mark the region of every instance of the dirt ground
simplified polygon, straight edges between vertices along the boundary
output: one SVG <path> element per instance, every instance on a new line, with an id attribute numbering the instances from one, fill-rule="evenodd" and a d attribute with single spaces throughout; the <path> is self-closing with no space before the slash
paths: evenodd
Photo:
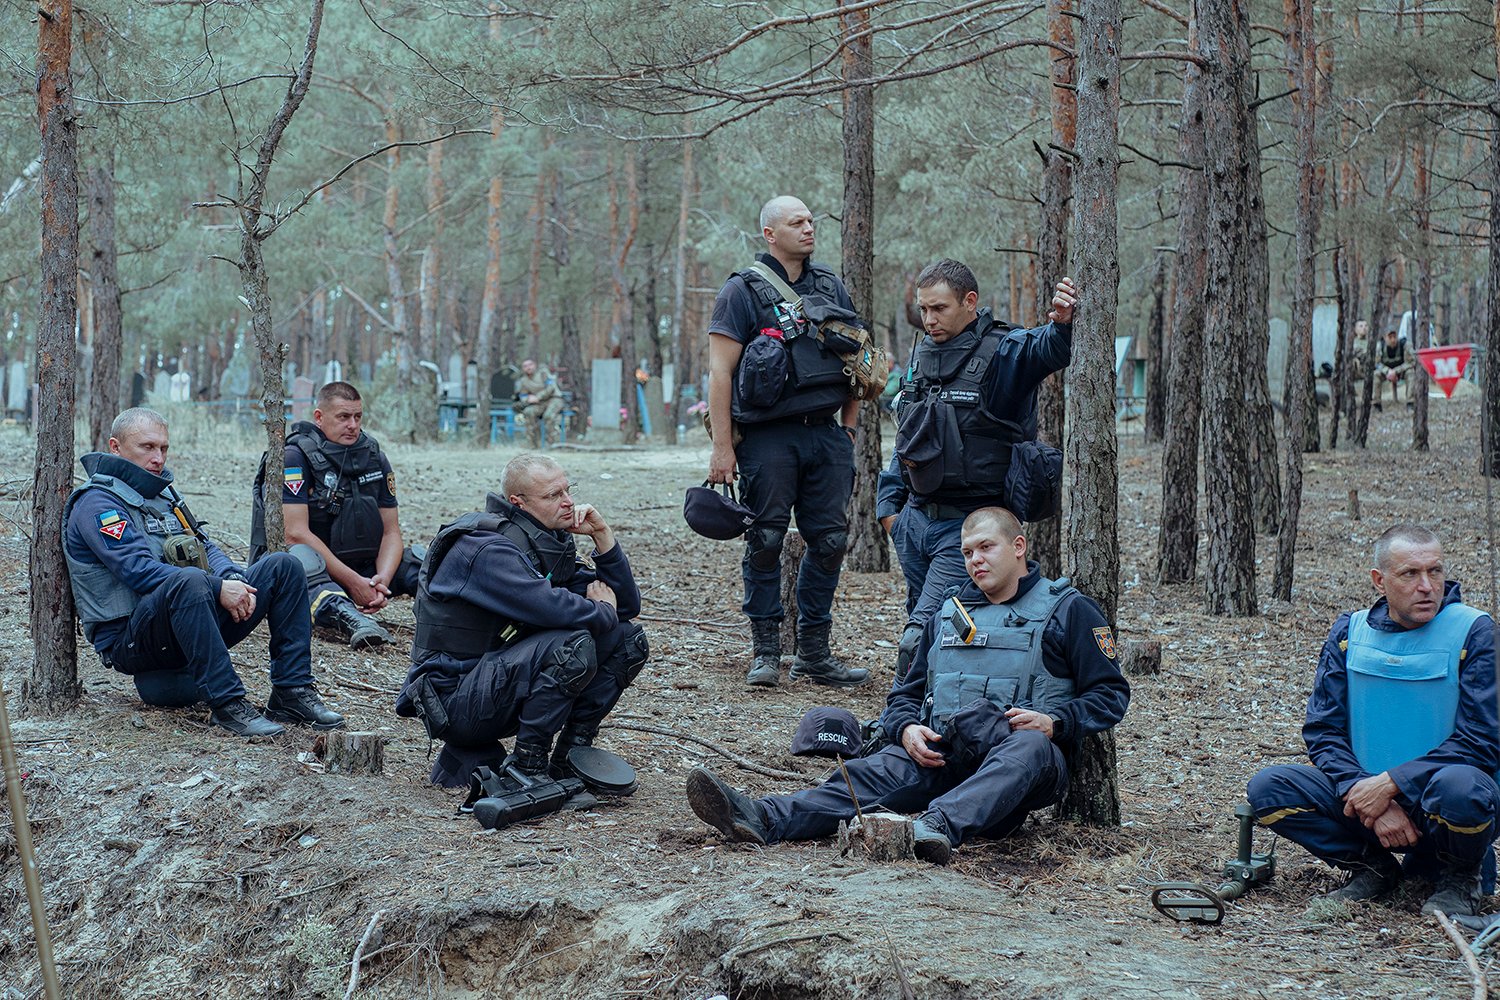
<path id="1" fill-rule="evenodd" d="M 1470 975 L 1412 890 L 1385 904 L 1305 913 L 1308 897 L 1334 885 L 1333 873 L 1283 842 L 1275 882 L 1240 901 L 1216 929 L 1173 923 L 1151 910 L 1148 890 L 1160 880 L 1217 878 L 1234 845 L 1233 809 L 1254 770 L 1301 757 L 1300 722 L 1318 648 L 1338 611 L 1368 602 L 1368 543 L 1394 519 L 1418 519 L 1437 527 L 1472 603 L 1492 603 L 1483 482 L 1474 477 L 1478 413 L 1474 396 L 1432 405 L 1433 450 L 1413 455 L 1406 408 L 1374 414 L 1370 450 L 1309 455 L 1294 603 L 1268 601 L 1275 539 L 1259 539 L 1261 617 L 1231 620 L 1203 615 L 1197 588 L 1153 583 L 1161 449 L 1142 445 L 1138 425 L 1121 425 L 1121 639 L 1160 639 L 1163 673 L 1134 680 L 1133 705 L 1117 733 L 1124 826 L 1102 832 L 1035 818 L 1012 840 L 964 845 L 949 868 L 843 859 L 829 840 L 759 849 L 727 844 L 691 815 L 681 788 L 688 769 L 704 763 L 753 793 L 784 792 L 821 779 L 826 769 L 787 752 L 797 718 L 813 704 L 843 705 L 866 718 L 881 706 L 903 617 L 900 573 L 845 574 L 835 606 L 835 650 L 874 671 L 878 682 L 850 692 L 802 684 L 747 690 L 748 633 L 739 611 L 738 544 L 699 539 L 680 520 L 681 491 L 704 477 L 706 447 L 568 448 L 559 457 L 616 528 L 641 580 L 653 660 L 617 709 L 605 741 L 638 767 L 642 787 L 634 797 L 489 833 L 454 812 L 460 797 L 425 784 L 431 749 L 416 722 L 395 718 L 391 705 L 408 663 L 410 601 L 381 615 L 399 633 L 396 645 L 365 656 L 318 636 L 312 650 L 321 688 L 354 727 L 387 734 L 385 776 L 353 779 L 320 773 L 305 730 L 249 745 L 209 730 L 203 710 L 154 710 L 139 704 L 129 680 L 80 653 L 86 695 L 76 711 L 60 719 L 22 717 L 17 691 L 32 658 L 26 622 L 30 439 L 14 428 L 0 429 L 0 651 L 65 995 L 71 998 L 340 997 L 351 985 L 351 958 L 363 937 L 360 997 L 572 997 L 794 1000 L 817 998 L 1170 997 L 1470 997 Z M 246 432 L 182 420 L 174 424 L 172 465 L 194 510 L 233 554 L 243 554 L 257 442 Z M 478 504 L 514 448 L 392 447 L 406 536 L 426 541 L 443 522 Z M 0 999 L 42 994 L 8 814 L 0 829 Z M 253 697 L 267 695 L 264 631 L 234 652 Z M 686 736 L 699 737 L 800 781 L 753 774 Z M 1364 519 L 1348 516 L 1349 490 L 1358 489 Z"/>

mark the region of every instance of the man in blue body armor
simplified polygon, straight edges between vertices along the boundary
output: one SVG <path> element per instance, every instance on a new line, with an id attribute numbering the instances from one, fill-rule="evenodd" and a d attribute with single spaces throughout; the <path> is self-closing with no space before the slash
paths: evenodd
<path id="1" fill-rule="evenodd" d="M 1370 609 L 1340 615 L 1322 649 L 1302 733 L 1313 765 L 1279 765 L 1262 770 L 1249 783 L 1248 796 L 1260 823 L 1304 846 L 1314 855 L 1352 874 L 1348 882 L 1327 896 L 1346 902 L 1374 899 L 1394 889 L 1404 874 L 1393 852 L 1406 852 L 1405 872 L 1430 876 L 1436 885 L 1422 912 L 1475 913 L 1480 902 L 1480 869 L 1495 837 L 1500 794 L 1493 776 L 1500 765 L 1494 669 L 1493 625 L 1488 615 L 1463 603 L 1458 581 L 1445 580 L 1441 545 L 1435 533 L 1415 524 L 1400 524 L 1386 531 L 1375 544 L 1372 581 L 1380 597 Z"/>
<path id="2" fill-rule="evenodd" d="M 176 490 L 165 464 L 169 444 L 166 420 L 152 409 L 130 408 L 118 415 L 111 428 L 110 453 L 88 453 L 80 461 L 90 478 L 69 497 L 64 519 L 64 549 L 74 600 L 87 637 L 105 664 L 132 677 L 144 702 L 180 708 L 205 700 L 211 708 L 211 724 L 240 736 L 268 736 L 283 733 L 283 721 L 325 730 L 343 726 L 344 719 L 325 705 L 313 687 L 310 652 L 310 617 L 304 572 L 296 559 L 284 553 L 271 554 L 247 570 L 233 563 L 203 531 Z M 269 622 L 272 692 L 264 716 L 246 699 L 246 690 L 231 662 L 229 648 L 244 640 L 263 618 Z"/>
<path id="3" fill-rule="evenodd" d="M 1026 556 L 1026 542 L 1014 514 L 992 506 L 971 513 L 963 522 L 961 545 L 970 582 L 931 619 L 907 677 L 892 689 L 880 722 L 892 745 L 847 764 L 848 782 L 837 771 L 823 785 L 796 793 L 753 799 L 729 787 L 706 769 L 698 768 L 687 778 L 688 803 L 700 818 L 733 840 L 761 843 L 826 836 L 857 813 L 850 786 L 862 812 L 878 809 L 922 813 L 913 826 L 917 857 L 946 865 L 954 848 L 973 836 L 1002 837 L 1018 829 L 1030 812 L 1059 802 L 1068 785 L 1068 760 L 1082 738 L 1118 724 L 1129 702 L 1129 685 L 1117 667 L 1112 631 L 1096 603 L 1061 581 L 1047 580 Z"/>

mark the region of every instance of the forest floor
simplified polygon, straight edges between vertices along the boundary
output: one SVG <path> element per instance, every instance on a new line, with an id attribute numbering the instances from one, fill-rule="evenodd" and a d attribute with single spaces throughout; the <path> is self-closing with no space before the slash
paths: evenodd
<path id="1" fill-rule="evenodd" d="M 1412 454 L 1406 407 L 1373 414 L 1369 448 L 1308 455 L 1293 604 L 1268 600 L 1275 539 L 1259 538 L 1261 615 L 1240 619 L 1205 616 L 1198 587 L 1154 584 L 1160 447 L 1143 445 L 1138 423 L 1121 425 L 1119 637 L 1163 642 L 1162 674 L 1134 679 L 1131 710 L 1117 731 L 1123 827 L 1091 830 L 1036 816 L 1013 839 L 964 845 L 948 868 L 842 859 L 830 840 L 757 848 L 727 844 L 689 812 L 682 785 L 690 768 L 705 764 L 752 793 L 786 792 L 822 779 L 824 763 L 788 755 L 791 732 L 807 707 L 834 703 L 867 718 L 881 707 L 903 618 L 900 573 L 845 573 L 835 605 L 835 651 L 877 675 L 866 688 L 839 692 L 802 683 L 747 690 L 748 636 L 738 609 L 740 544 L 702 540 L 681 522 L 681 491 L 703 479 L 707 447 L 568 448 L 559 456 L 629 551 L 642 587 L 653 661 L 618 707 L 603 741 L 635 764 L 642 780 L 635 796 L 489 833 L 455 812 L 460 796 L 426 784 L 430 747 L 416 722 L 394 717 L 392 699 L 406 672 L 411 610 L 405 598 L 382 615 L 399 642 L 362 655 L 318 635 L 313 660 L 324 695 L 358 728 L 388 735 L 384 776 L 351 778 L 320 773 L 306 729 L 248 745 L 209 729 L 204 711 L 145 708 L 128 681 L 82 651 L 83 703 L 62 719 L 12 716 L 65 994 L 68 998 L 339 997 L 349 988 L 352 956 L 365 933 L 359 997 L 579 997 L 792 1000 L 819 998 L 1162 997 L 1470 997 L 1470 975 L 1439 928 L 1421 915 L 1415 887 L 1382 904 L 1306 911 L 1309 897 L 1334 886 L 1336 874 L 1282 842 L 1275 881 L 1235 904 L 1217 928 L 1173 923 L 1151 909 L 1148 892 L 1158 880 L 1217 880 L 1235 845 L 1234 807 L 1255 770 L 1301 757 L 1300 722 L 1318 651 L 1334 616 L 1371 600 L 1367 555 L 1372 539 L 1395 519 L 1420 519 L 1443 535 L 1448 565 L 1476 604 L 1491 605 L 1483 480 L 1476 478 L 1476 396 L 1432 403 L 1432 451 Z M 258 445 L 246 431 L 181 421 L 173 429 L 172 465 L 193 508 L 232 553 L 242 553 Z M 514 448 L 391 447 L 407 538 L 427 541 L 444 521 L 480 503 Z M 30 438 L 0 428 L 0 660 L 7 689 L 17 692 L 32 659 L 26 619 Z M 0 827 L 0 1000 L 42 994 L 8 814 Z M 267 695 L 263 630 L 234 652 L 253 698 Z M 800 781 L 752 774 L 699 743 L 635 726 L 700 737 Z M 1348 516 L 1349 490 L 1358 489 L 1363 520 Z"/>

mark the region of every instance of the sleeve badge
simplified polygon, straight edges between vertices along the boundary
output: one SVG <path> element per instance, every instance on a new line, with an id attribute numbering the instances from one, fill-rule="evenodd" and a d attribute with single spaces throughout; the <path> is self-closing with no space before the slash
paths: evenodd
<path id="1" fill-rule="evenodd" d="M 1107 626 L 1092 629 L 1096 643 L 1101 651 L 1107 658 L 1114 659 L 1117 653 L 1116 645 L 1112 630 Z"/>
<path id="2" fill-rule="evenodd" d="M 304 484 L 304 479 L 301 467 L 291 467 L 284 470 L 284 484 L 287 490 L 294 496 L 299 496 Z"/>
<path id="3" fill-rule="evenodd" d="M 396 496 L 396 478 L 394 472 L 393 472 L 386 475 L 386 487 L 388 491 L 392 496 Z"/>
<path id="4" fill-rule="evenodd" d="M 99 514 L 99 531 L 115 541 L 120 541 L 127 527 L 128 523 L 117 510 L 112 509 Z"/>

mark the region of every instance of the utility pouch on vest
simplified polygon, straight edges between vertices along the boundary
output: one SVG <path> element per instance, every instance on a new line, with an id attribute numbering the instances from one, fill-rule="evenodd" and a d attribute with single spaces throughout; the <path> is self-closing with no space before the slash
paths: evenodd
<path id="1" fill-rule="evenodd" d="M 744 404 L 756 408 L 770 407 L 780 400 L 786 389 L 791 372 L 789 353 L 782 330 L 763 330 L 745 346 L 736 375 L 740 397 Z"/>
<path id="2" fill-rule="evenodd" d="M 330 531 L 330 548 L 344 561 L 355 565 L 372 561 L 378 556 L 383 535 L 383 525 L 376 500 L 361 491 L 351 495 L 343 505 L 340 514 L 332 523 Z"/>
<path id="3" fill-rule="evenodd" d="M 799 310 L 824 350 L 837 356 L 843 363 L 843 377 L 848 379 L 851 398 L 861 400 L 878 400 L 884 389 L 890 363 L 886 351 L 876 345 L 870 332 L 853 312 L 820 296 L 805 301 L 767 265 L 757 260 L 750 269 L 764 279 L 795 309 Z"/>
<path id="4" fill-rule="evenodd" d="M 1055 515 L 1060 511 L 1063 454 L 1061 450 L 1036 440 L 1018 442 L 1012 446 L 1010 465 L 1006 475 L 1005 488 L 1006 505 L 1022 522 L 1035 522 Z"/>
<path id="5" fill-rule="evenodd" d="M 163 546 L 162 561 L 169 565 L 180 567 L 190 567 L 208 571 L 209 567 L 205 549 L 201 540 L 191 535 L 174 535 L 167 539 Z"/>

